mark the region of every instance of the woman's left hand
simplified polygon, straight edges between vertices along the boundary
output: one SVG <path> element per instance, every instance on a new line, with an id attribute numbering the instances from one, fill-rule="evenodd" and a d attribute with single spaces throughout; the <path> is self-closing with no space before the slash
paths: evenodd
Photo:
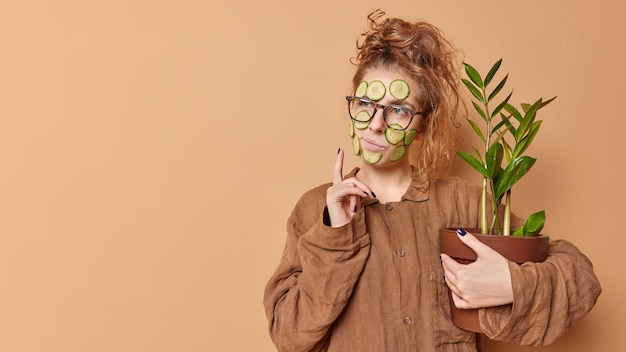
<path id="1" fill-rule="evenodd" d="M 513 291 L 508 260 L 485 244 L 469 233 L 463 236 L 457 234 L 461 241 L 471 248 L 477 255 L 477 261 L 465 265 L 457 262 L 446 254 L 440 254 L 447 284 L 451 291 L 453 300 L 457 307 L 464 309 L 488 307 L 509 304 L 513 302 Z"/>

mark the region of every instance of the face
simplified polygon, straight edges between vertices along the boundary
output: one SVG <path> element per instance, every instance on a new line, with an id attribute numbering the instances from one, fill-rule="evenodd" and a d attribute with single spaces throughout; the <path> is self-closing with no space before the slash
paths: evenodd
<path id="1" fill-rule="evenodd" d="M 414 112 L 418 112 L 422 109 L 418 104 L 418 98 L 419 86 L 403 72 L 399 70 L 371 69 L 366 72 L 361 82 L 354 91 L 354 96 L 367 98 L 367 100 L 356 99 L 351 102 L 350 109 L 352 118 L 350 124 L 350 135 L 353 139 L 353 150 L 365 163 L 378 166 L 390 166 L 408 163 L 408 157 L 409 145 L 421 137 L 424 121 L 424 117 L 420 114 L 413 115 Z M 386 119 L 382 117 L 384 110 Z M 380 106 L 384 104 L 387 108 Z"/>

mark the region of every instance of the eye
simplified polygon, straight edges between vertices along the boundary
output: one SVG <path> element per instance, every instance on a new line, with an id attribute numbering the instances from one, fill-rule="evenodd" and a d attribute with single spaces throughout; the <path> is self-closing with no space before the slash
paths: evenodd
<path id="1" fill-rule="evenodd" d="M 395 115 L 404 117 L 405 116 L 409 116 L 410 114 L 408 110 L 403 107 L 399 106 L 392 106 L 394 105 L 387 107 L 389 108 L 389 112 Z"/>
<path id="2" fill-rule="evenodd" d="M 359 107 L 366 108 L 371 106 L 374 104 L 370 101 L 361 99 L 357 99 L 357 104 Z"/>

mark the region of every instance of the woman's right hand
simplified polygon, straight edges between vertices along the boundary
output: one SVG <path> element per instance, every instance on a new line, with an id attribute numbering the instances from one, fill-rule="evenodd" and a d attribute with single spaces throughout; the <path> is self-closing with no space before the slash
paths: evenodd
<path id="1" fill-rule="evenodd" d="M 363 197 L 371 197 L 372 193 L 368 186 L 354 177 L 349 178 L 344 180 L 342 171 L 343 167 L 344 150 L 340 148 L 334 168 L 333 181 L 333 185 L 327 189 L 326 201 L 331 227 L 340 227 L 350 222 L 355 213 L 360 209 L 360 199 Z"/>

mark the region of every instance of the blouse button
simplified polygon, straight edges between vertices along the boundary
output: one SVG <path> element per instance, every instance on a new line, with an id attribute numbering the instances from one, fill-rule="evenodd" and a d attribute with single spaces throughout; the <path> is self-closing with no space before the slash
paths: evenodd
<path id="1" fill-rule="evenodd" d="M 387 204 L 389 205 L 386 205 L 386 210 L 390 211 L 393 210 L 393 206 L 391 204 Z"/>
<path id="2" fill-rule="evenodd" d="M 412 324 L 412 322 L 413 322 L 411 317 L 407 316 L 406 315 L 403 319 L 403 322 L 408 325 Z"/>
<path id="3" fill-rule="evenodd" d="M 397 251 L 397 255 L 400 257 L 404 257 L 405 256 L 405 252 L 404 251 L 400 249 L 400 250 Z"/>

